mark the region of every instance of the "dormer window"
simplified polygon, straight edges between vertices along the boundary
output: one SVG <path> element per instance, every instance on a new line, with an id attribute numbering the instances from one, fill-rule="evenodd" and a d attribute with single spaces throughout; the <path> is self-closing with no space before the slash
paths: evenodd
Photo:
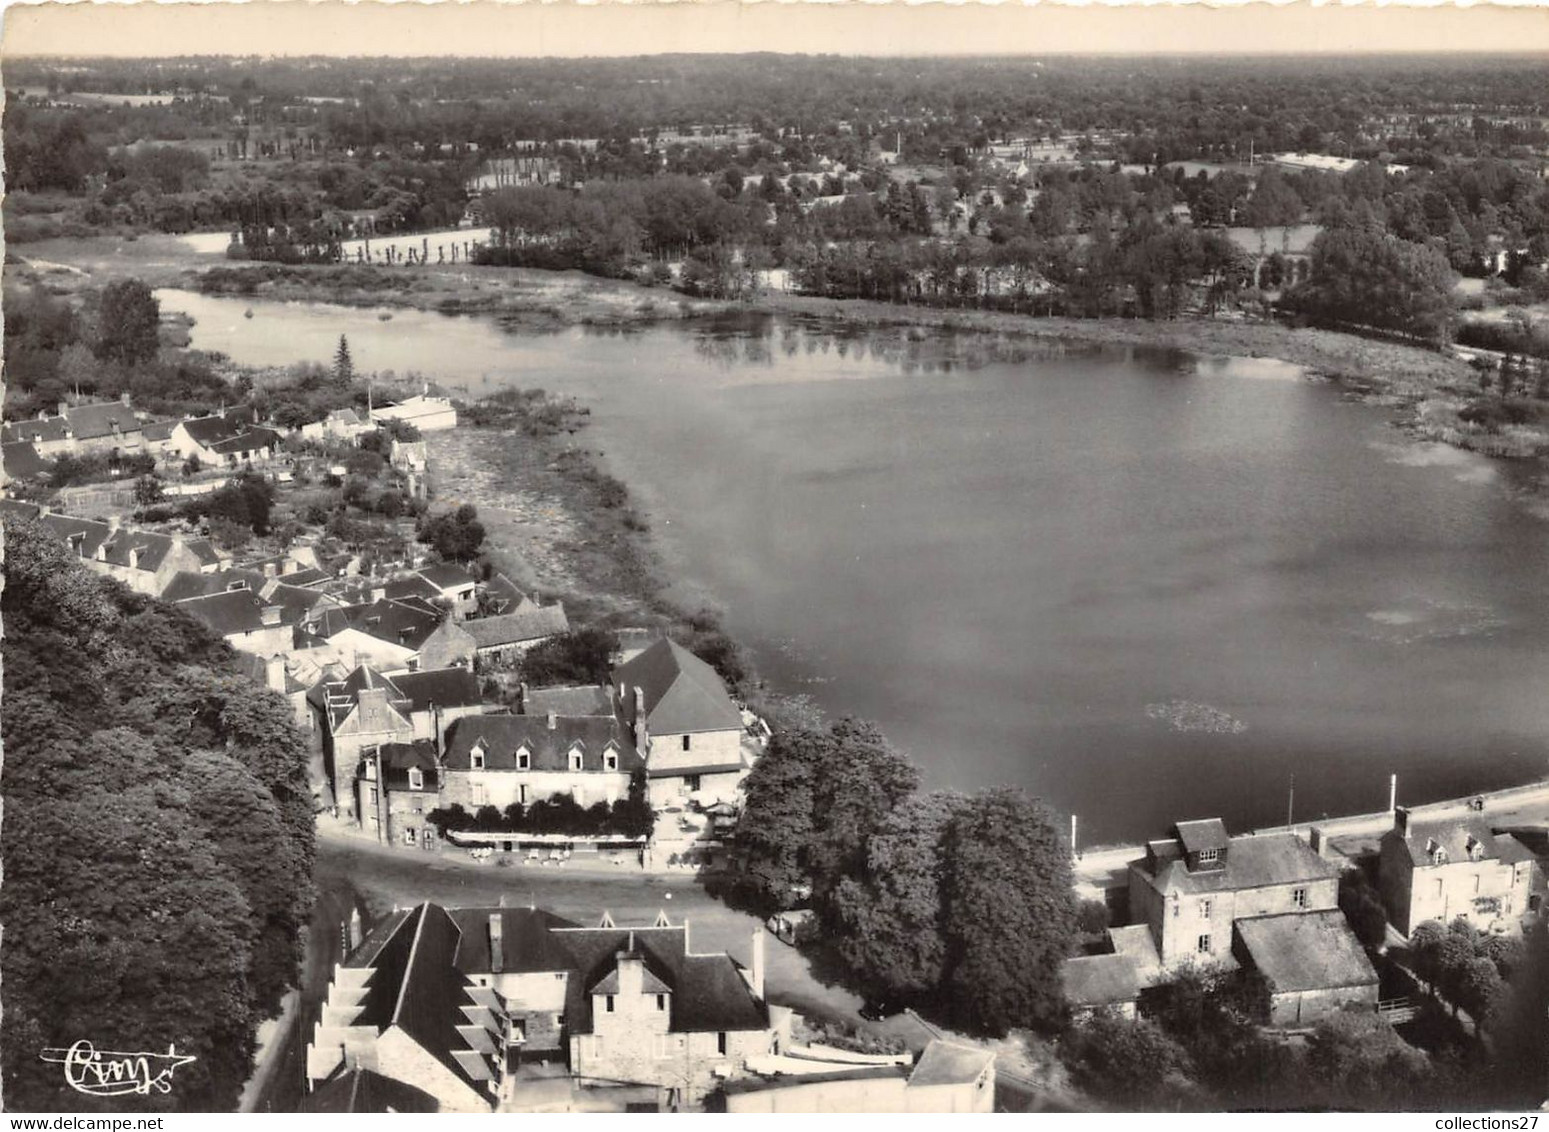
<path id="1" fill-rule="evenodd" d="M 604 758 L 605 768 L 610 771 L 616 771 L 618 768 L 618 755 L 616 751 L 609 750 L 605 753 Z"/>
<path id="2" fill-rule="evenodd" d="M 481 739 L 481 741 L 474 746 L 470 753 L 470 761 L 471 769 L 478 770 L 485 769 L 486 763 L 486 750 Z"/>
<path id="3" fill-rule="evenodd" d="M 409 789 L 415 791 L 423 790 L 424 786 L 423 771 L 417 767 L 411 767 L 408 772 L 408 781 Z"/>
<path id="4" fill-rule="evenodd" d="M 517 770 L 529 770 L 531 767 L 531 754 L 529 749 L 524 746 L 519 748 L 516 754 Z"/>
<path id="5" fill-rule="evenodd" d="M 1466 850 L 1469 860 L 1474 861 L 1479 861 L 1483 855 L 1483 844 L 1475 838 L 1471 836 L 1467 839 Z"/>
<path id="6" fill-rule="evenodd" d="M 1448 856 L 1446 851 L 1435 838 L 1429 838 L 1426 845 L 1426 853 L 1432 864 L 1447 864 Z"/>
<path id="7" fill-rule="evenodd" d="M 1213 848 L 1206 848 L 1199 851 L 1198 858 L 1200 865 L 1204 865 L 1217 863 L 1219 859 L 1220 853 L 1219 849 Z"/>
<path id="8" fill-rule="evenodd" d="M 569 752 L 569 769 L 572 771 L 581 771 L 583 768 L 583 755 L 581 747 L 572 747 Z"/>

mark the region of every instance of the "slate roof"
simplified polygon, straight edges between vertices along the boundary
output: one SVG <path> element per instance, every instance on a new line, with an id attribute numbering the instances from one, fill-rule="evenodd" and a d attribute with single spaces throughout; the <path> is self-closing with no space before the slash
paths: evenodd
<path id="1" fill-rule="evenodd" d="M 40 456 L 31 442 L 16 441 L 0 444 L 0 457 L 3 461 L 4 474 L 11 480 L 19 480 L 44 475 L 49 469 L 49 462 Z"/>
<path id="2" fill-rule="evenodd" d="M 383 1029 L 395 1025 L 477 1092 L 487 1095 L 483 1084 L 494 1076 L 492 1065 L 463 1032 L 468 1023 L 467 1009 L 479 1009 L 471 992 L 474 984 L 452 963 L 462 934 L 444 909 L 434 904 L 422 904 L 408 913 L 396 914 L 366 940 L 345 966 L 373 968 L 360 1009 L 352 1025 L 368 1025 Z"/>
<path id="3" fill-rule="evenodd" d="M 368 605 L 351 607 L 347 610 L 348 626 L 370 635 L 417 651 L 440 623 L 441 612 L 417 604 L 410 600 L 383 599 Z"/>
<path id="4" fill-rule="evenodd" d="M 186 419 L 180 422 L 187 434 L 200 444 L 207 447 L 239 437 L 250 429 L 253 419 L 251 410 L 233 409 L 224 413 Z"/>
<path id="5" fill-rule="evenodd" d="M 534 715 L 545 715 L 550 712 L 563 716 L 610 716 L 614 713 L 612 696 L 607 688 L 598 685 L 526 688 L 522 706 L 523 714 Z"/>
<path id="6" fill-rule="evenodd" d="M 103 561 L 111 565 L 156 572 L 177 545 L 183 545 L 202 561 L 215 554 L 214 548 L 205 539 L 184 539 L 135 528 L 113 528 L 108 523 L 55 513 L 41 514 L 38 508 L 25 505 L 31 511 L 8 508 L 0 513 L 17 517 L 35 517 L 56 537 L 69 544 L 73 536 L 79 536 L 79 557 L 96 560 L 99 546 L 104 548 Z M 131 550 L 138 552 L 137 567 L 130 567 Z"/>
<path id="7" fill-rule="evenodd" d="M 385 596 L 391 599 L 398 599 L 414 596 L 432 599 L 442 597 L 441 590 L 418 573 L 413 573 L 388 581 L 383 588 Z"/>
<path id="8" fill-rule="evenodd" d="M 1067 958 L 1060 969 L 1065 998 L 1075 1007 L 1094 1007 L 1115 1005 L 1136 1000 L 1142 987 L 1137 964 L 1133 956 L 1122 954 L 1105 954 Z"/>
<path id="9" fill-rule="evenodd" d="M 485 585 L 487 599 L 496 614 L 510 612 L 529 600 L 527 595 L 506 576 L 502 573 L 496 572 Z"/>
<path id="10" fill-rule="evenodd" d="M 234 436 L 207 444 L 206 447 L 219 454 L 240 454 L 276 448 L 282 439 L 279 434 L 273 430 L 262 427 L 246 429 Z"/>
<path id="11" fill-rule="evenodd" d="M 491 915 L 500 915 L 502 924 L 502 971 L 509 973 L 533 973 L 569 970 L 572 958 L 563 943 L 564 936 L 553 933 L 552 928 L 574 928 L 580 925 L 541 909 L 500 907 L 496 908 L 454 908 L 447 911 L 463 933 L 454 960 L 460 970 L 469 974 L 486 974 L 492 971 L 488 927 Z"/>
<path id="12" fill-rule="evenodd" d="M 1506 838 L 1496 836 L 1489 824 L 1481 818 L 1455 818 L 1438 821 L 1410 821 L 1407 836 L 1401 836 L 1396 828 L 1384 835 L 1383 841 L 1393 840 L 1414 867 L 1430 867 L 1434 862 L 1429 847 L 1433 844 L 1447 854 L 1447 864 L 1468 861 L 1468 845 L 1471 839 L 1479 842 L 1482 860 L 1499 860 Z"/>
<path id="13" fill-rule="evenodd" d="M 90 439 L 111 435 L 116 431 L 124 434 L 141 431 L 141 426 L 132 409 L 121 401 L 112 401 L 75 405 L 68 408 L 65 415 L 71 429 L 79 439 Z"/>
<path id="14" fill-rule="evenodd" d="M 388 791 L 410 791 L 409 772 L 412 768 L 422 771 L 422 783 L 420 790 L 433 793 L 439 789 L 440 779 L 434 742 L 428 740 L 417 740 L 407 743 L 384 743 L 379 748 L 381 762 L 383 786 Z"/>
<path id="15" fill-rule="evenodd" d="M 20 442 L 46 442 L 62 440 L 66 437 L 66 421 L 58 417 L 43 417 L 5 424 L 0 430 L 0 441 L 6 444 Z"/>
<path id="16" fill-rule="evenodd" d="M 1319 856 L 1293 834 L 1231 837 L 1225 867 L 1190 873 L 1180 856 L 1159 857 L 1154 875 L 1144 859 L 1133 862 L 1130 868 L 1139 872 L 1158 892 L 1205 893 L 1238 890 L 1338 878 L 1338 867 Z"/>
<path id="17" fill-rule="evenodd" d="M 1202 850 L 1227 848 L 1230 840 L 1223 822 L 1217 818 L 1201 820 L 1180 822 L 1175 827 L 1178 839 L 1182 844 L 1185 853 L 1196 853 Z"/>
<path id="18" fill-rule="evenodd" d="M 453 722 L 447 733 L 445 763 L 448 770 L 470 770 L 473 746 L 482 741 L 485 751 L 485 769 L 516 771 L 518 749 L 525 745 L 531 754 L 530 771 L 568 771 L 571 747 L 580 744 L 583 772 L 630 773 L 644 763 L 613 717 L 554 717 L 554 727 L 550 729 L 548 716 L 524 715 L 481 715 L 464 717 Z M 618 752 L 618 772 L 606 771 L 602 756 L 610 747 Z"/>
<path id="19" fill-rule="evenodd" d="M 1378 976 L 1347 923 L 1344 914 L 1337 910 L 1284 914 L 1236 920 L 1235 929 L 1253 965 L 1271 981 L 1274 993 L 1286 993 L 1378 984 Z"/>
<path id="20" fill-rule="evenodd" d="M 515 612 L 464 621 L 459 626 L 471 636 L 479 649 L 502 647 L 540 640 L 568 632 L 569 624 L 561 603 L 548 606 L 535 607 L 529 611 Z"/>
<path id="21" fill-rule="evenodd" d="M 968 1083 L 974 1082 L 995 1061 L 995 1054 L 990 1051 L 933 1039 L 921 1054 L 908 1081 L 909 1087 L 922 1087 Z"/>
<path id="22" fill-rule="evenodd" d="M 265 628 L 262 613 L 267 604 L 249 590 L 238 590 L 212 594 L 208 596 L 190 598 L 177 602 L 177 607 L 201 622 L 218 635 L 225 636 Z M 279 624 L 287 624 L 283 610 Z"/>
<path id="23" fill-rule="evenodd" d="M 418 575 L 435 586 L 438 595 L 446 589 L 475 584 L 475 578 L 462 567 L 449 563 L 439 563 L 417 571 Z"/>
<path id="24" fill-rule="evenodd" d="M 672 994 L 672 987 L 653 971 L 647 963 L 642 973 L 641 994 Z M 603 979 L 590 989 L 590 995 L 620 994 L 621 980 L 616 966 L 606 974 Z M 643 954 L 636 953 L 633 957 L 644 960 Z"/>
<path id="25" fill-rule="evenodd" d="M 144 438 L 147 442 L 160 442 L 169 440 L 179 421 L 175 420 L 145 422 L 142 430 Z"/>
<path id="26" fill-rule="evenodd" d="M 261 591 L 265 580 L 262 574 L 242 569 L 234 569 L 212 573 L 181 571 L 175 573 L 162 592 L 161 600 L 173 603 L 230 591 L 234 589 L 256 593 Z"/>
<path id="27" fill-rule="evenodd" d="M 333 1076 L 302 1099 L 301 1112 L 338 1114 L 351 1113 L 431 1113 L 439 1111 L 439 1104 L 433 1096 L 406 1083 L 389 1078 L 370 1070 L 354 1069 Z"/>
<path id="28" fill-rule="evenodd" d="M 443 708 L 470 706 L 482 702 L 482 693 L 478 678 L 466 668 L 454 667 L 396 674 L 388 679 L 409 703 L 412 711 L 426 711 L 433 704 Z"/>
<path id="29" fill-rule="evenodd" d="M 623 689 L 642 688 L 649 732 L 654 735 L 742 729 L 741 715 L 731 700 L 721 679 L 711 666 L 674 641 L 664 638 L 614 671 L 614 684 Z M 633 723 L 633 694 L 626 692 L 624 709 Z"/>
<path id="30" fill-rule="evenodd" d="M 632 947 L 643 955 L 648 968 L 673 990 L 670 1002 L 670 1031 L 676 1032 L 732 1031 L 762 1029 L 768 1026 L 767 1007 L 752 996 L 737 964 L 727 955 L 695 955 L 687 953 L 684 927 L 619 929 L 585 928 L 558 932 L 571 955 L 576 976 L 567 981 L 566 1022 L 574 1034 L 592 1033 L 591 998 L 586 989 L 597 985 L 616 965 L 618 954 Z"/>

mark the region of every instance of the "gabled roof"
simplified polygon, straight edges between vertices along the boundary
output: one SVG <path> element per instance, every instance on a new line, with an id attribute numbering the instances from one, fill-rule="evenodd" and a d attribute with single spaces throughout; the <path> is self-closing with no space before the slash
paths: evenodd
<path id="1" fill-rule="evenodd" d="M 711 666 L 671 639 L 662 639 L 614 671 L 614 683 L 624 691 L 625 710 L 633 723 L 632 687 L 642 689 L 649 732 L 655 735 L 742 729 L 741 714 L 731 700 L 722 681 Z"/>
<path id="2" fill-rule="evenodd" d="M 141 431 L 141 426 L 132 409 L 121 401 L 112 401 L 75 405 L 67 408 L 65 415 L 70 428 L 79 439 L 92 439 L 117 433 L 126 434 Z"/>
<path id="3" fill-rule="evenodd" d="M 0 431 L 3 443 L 30 442 L 47 442 L 65 439 L 67 431 L 66 421 L 59 417 L 43 417 L 5 424 Z"/>
<path id="4" fill-rule="evenodd" d="M 261 573 L 240 569 L 212 573 L 179 571 L 174 574 L 162 593 L 161 600 L 171 603 L 237 590 L 257 594 L 262 590 L 265 579 Z"/>
<path id="5" fill-rule="evenodd" d="M 409 600 L 397 600 L 385 598 L 366 606 L 350 607 L 348 625 L 374 637 L 415 650 L 419 648 L 440 623 L 441 615 L 438 611 L 417 604 Z"/>
<path id="6" fill-rule="evenodd" d="M 353 1069 L 336 1074 L 303 1098 L 299 1111 L 317 1113 L 431 1113 L 439 1111 L 439 1104 L 434 1097 L 413 1086 L 366 1069 Z"/>
<path id="7" fill-rule="evenodd" d="M 49 468 L 49 463 L 40 456 L 31 442 L 17 441 L 0 444 L 0 457 L 3 461 L 4 474 L 11 480 L 27 479 L 45 474 Z"/>
<path id="8" fill-rule="evenodd" d="M 1074 1007 L 1095 1007 L 1115 1005 L 1135 1001 L 1142 989 L 1134 957 L 1121 954 L 1103 954 L 1068 958 L 1061 966 L 1061 979 L 1066 1000 Z"/>
<path id="9" fill-rule="evenodd" d="M 402 791 L 411 789 L 408 775 L 411 769 L 418 769 L 422 775 L 422 783 L 419 789 L 433 793 L 439 789 L 440 779 L 435 746 L 431 740 L 415 740 L 407 743 L 395 742 L 380 744 L 379 751 L 381 761 L 383 788 L 389 791 Z"/>
<path id="10" fill-rule="evenodd" d="M 1294 913 L 1236 920 L 1234 926 L 1254 966 L 1271 981 L 1273 993 L 1289 993 L 1378 984 L 1378 976 L 1340 910 Z"/>
<path id="11" fill-rule="evenodd" d="M 445 590 L 475 584 L 476 580 L 466 569 L 451 563 L 440 563 L 420 569 L 417 574 L 436 587 L 437 596 Z"/>
<path id="12" fill-rule="evenodd" d="M 385 1028 L 396 1026 L 480 1095 L 486 1095 L 484 1084 L 494 1076 L 493 1066 L 464 1033 L 470 1008 L 477 1008 L 471 981 L 453 965 L 461 934 L 443 907 L 424 903 L 406 914 L 396 914 L 371 934 L 345 966 L 373 968 L 359 1012 L 351 1025 Z"/>
<path id="13" fill-rule="evenodd" d="M 486 598 L 494 612 L 498 614 L 513 611 L 531 599 L 503 573 L 495 572 L 486 584 Z"/>
<path id="14" fill-rule="evenodd" d="M 1223 822 L 1218 818 L 1181 822 L 1177 823 L 1175 827 L 1177 838 L 1181 843 L 1185 853 L 1192 854 L 1204 850 L 1218 850 L 1227 848 L 1230 840 Z"/>
<path id="15" fill-rule="evenodd" d="M 206 552 L 215 554 L 205 539 L 184 539 L 135 528 L 114 528 L 108 523 L 53 513 L 38 516 L 43 526 L 63 542 L 78 545 L 79 557 L 97 560 L 98 547 L 102 548 L 102 561 L 114 566 L 144 570 L 153 573 L 158 570 L 175 548 L 181 545 L 203 561 Z M 131 556 L 136 564 L 131 567 Z"/>
<path id="16" fill-rule="evenodd" d="M 180 422 L 181 426 L 191 438 L 206 447 L 238 437 L 249 429 L 253 420 L 251 411 L 243 409 L 232 409 L 224 413 L 186 419 Z"/>
<path id="17" fill-rule="evenodd" d="M 568 632 L 569 626 L 562 604 L 536 607 L 528 611 L 507 613 L 491 617 L 472 619 L 461 622 L 460 627 L 472 637 L 477 648 L 496 648 L 536 641 Z"/>
<path id="18" fill-rule="evenodd" d="M 1190 872 L 1180 856 L 1158 856 L 1154 874 L 1144 858 L 1131 863 L 1131 872 L 1137 872 L 1159 892 L 1199 893 L 1220 892 L 1338 878 L 1339 868 L 1315 853 L 1294 834 L 1231 837 L 1225 867 Z"/>
<path id="19" fill-rule="evenodd" d="M 264 629 L 263 611 L 267 604 L 249 590 L 237 590 L 186 599 L 176 603 L 178 608 L 189 614 L 219 635 L 224 636 Z M 278 624 L 287 624 L 283 610 Z"/>
<path id="20" fill-rule="evenodd" d="M 994 1063 L 996 1055 L 992 1051 L 932 1039 L 921 1054 L 908 1081 L 909 1087 L 921 1087 L 973 1083 Z"/>
<path id="21" fill-rule="evenodd" d="M 282 439 L 276 431 L 261 427 L 244 429 L 236 435 L 209 443 L 205 446 L 218 454 L 239 454 L 276 448 Z"/>
<path id="22" fill-rule="evenodd" d="M 148 421 L 143 426 L 142 432 L 145 440 L 151 442 L 160 442 L 168 440 L 179 422 L 176 420 Z"/>
<path id="23" fill-rule="evenodd" d="M 412 573 L 388 581 L 383 588 L 385 596 L 392 599 L 399 599 L 415 596 L 430 599 L 442 597 L 441 590 L 418 573 Z"/>
<path id="24" fill-rule="evenodd" d="M 530 755 L 530 771 L 568 771 L 571 750 L 580 749 L 583 772 L 629 773 L 644 763 L 613 717 L 554 717 L 552 729 L 548 716 L 518 715 L 477 715 L 455 720 L 447 732 L 445 762 L 448 770 L 471 770 L 471 751 L 482 742 L 487 770 L 516 771 L 518 750 L 525 746 Z M 603 754 L 611 749 L 618 753 L 618 772 L 607 772 Z"/>
<path id="25" fill-rule="evenodd" d="M 526 689 L 521 714 L 540 716 L 552 712 L 560 716 L 610 716 L 614 714 L 613 700 L 608 688 L 597 685 L 584 685 Z"/>
<path id="26" fill-rule="evenodd" d="M 1417 867 L 1428 867 L 1442 862 L 1433 859 L 1433 849 L 1445 853 L 1445 863 L 1453 864 L 1469 860 L 1468 848 L 1471 842 L 1477 843 L 1481 860 L 1499 860 L 1507 839 L 1496 835 L 1490 825 L 1481 818 L 1454 818 L 1435 821 L 1409 821 L 1407 836 L 1402 836 L 1395 827 L 1383 836 L 1383 841 L 1395 843 L 1401 854 L 1406 854 L 1411 865 Z"/>
<path id="27" fill-rule="evenodd" d="M 641 994 L 671 994 L 673 989 L 647 966 L 642 973 Z M 605 975 L 601 981 L 591 988 L 589 993 L 593 995 L 619 994 L 621 984 L 617 966 Z M 644 956 L 634 956 L 643 960 Z"/>
<path id="28" fill-rule="evenodd" d="M 397 674 L 389 679 L 409 703 L 411 711 L 428 711 L 432 704 L 442 708 L 471 706 L 482 702 L 482 692 L 478 678 L 468 669 L 459 667 Z"/>

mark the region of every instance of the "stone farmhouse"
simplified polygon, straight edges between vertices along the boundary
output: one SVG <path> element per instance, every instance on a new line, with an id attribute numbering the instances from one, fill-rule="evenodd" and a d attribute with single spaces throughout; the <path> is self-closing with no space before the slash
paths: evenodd
<path id="1" fill-rule="evenodd" d="M 421 654 L 424 663 L 440 666 L 463 664 L 478 670 L 511 664 L 537 644 L 569 631 L 569 624 L 562 603 L 539 607 L 530 601 L 511 612 L 463 620 L 447 619 L 424 643 Z"/>
<path id="2" fill-rule="evenodd" d="M 1145 856 L 1129 865 L 1129 909 L 1133 924 L 1108 930 L 1109 953 L 1069 960 L 1062 972 L 1067 998 L 1078 1014 L 1105 1007 L 1131 1016 L 1141 991 L 1191 969 L 1256 968 L 1270 983 L 1272 1024 L 1304 1026 L 1324 1014 L 1352 1005 L 1376 1006 L 1379 977 L 1338 909 L 1339 868 L 1292 833 L 1230 837 L 1219 818 L 1177 823 L 1170 837 L 1148 842 Z M 1321 834 L 1314 830 L 1314 842 L 1322 846 Z"/>
<path id="3" fill-rule="evenodd" d="M 282 437 L 273 430 L 255 425 L 249 410 L 232 410 L 225 413 L 180 421 L 174 428 L 168 442 L 169 447 L 184 459 L 195 457 L 206 467 L 237 467 L 270 459 L 278 449 Z"/>
<path id="4" fill-rule="evenodd" d="M 649 927 L 618 928 L 605 913 L 598 927 L 587 928 L 535 908 L 448 908 L 425 904 L 388 915 L 337 969 L 307 1050 L 306 1075 L 314 1094 L 357 1072 L 420 1089 L 443 1111 L 512 1111 L 691 1107 L 700 1103 L 719 1082 L 743 1076 L 750 1059 L 778 1052 L 789 1043 L 790 1012 L 765 1004 L 763 932 L 755 933 L 751 971 L 725 955 L 694 952 L 687 923 L 673 926 L 662 915 Z"/>
<path id="5" fill-rule="evenodd" d="M 1428 919 L 1448 923 L 1460 916 L 1480 930 L 1519 930 L 1523 917 L 1541 914 L 1542 869 L 1533 850 L 1513 833 L 1497 832 L 1479 818 L 1415 822 L 1406 808 L 1396 808 L 1394 826 L 1380 840 L 1379 887 L 1393 926 L 1407 937 L 1416 925 Z"/>
<path id="6" fill-rule="evenodd" d="M 76 404 L 60 402 L 57 415 L 52 417 L 41 414 L 37 418 L 5 424 L 0 430 L 0 443 L 30 443 L 39 457 L 49 459 L 68 454 L 80 455 L 117 451 L 132 453 L 144 449 L 143 425 L 130 406 L 126 393 L 117 401 Z"/>
<path id="7" fill-rule="evenodd" d="M 634 747 L 645 756 L 652 805 L 658 808 L 696 798 L 707 804 L 734 801 L 757 753 L 743 742 L 747 727 L 718 674 L 707 663 L 671 639 L 662 639 L 614 670 L 614 708 Z"/>

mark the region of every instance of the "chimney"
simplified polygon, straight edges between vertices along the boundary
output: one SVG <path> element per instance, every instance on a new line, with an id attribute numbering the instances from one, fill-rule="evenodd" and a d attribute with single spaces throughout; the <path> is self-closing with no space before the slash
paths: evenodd
<path id="1" fill-rule="evenodd" d="M 760 1000 L 764 1000 L 765 980 L 765 931 L 761 925 L 752 932 L 751 989 L 754 997 Z"/>
<path id="2" fill-rule="evenodd" d="M 497 974 L 502 972 L 504 966 L 503 943 L 503 916 L 497 912 L 489 915 L 488 924 L 490 955 L 490 972 Z"/>
<path id="3" fill-rule="evenodd" d="M 385 588 L 380 586 L 373 586 L 370 590 L 370 599 L 373 604 L 385 600 Z"/>
<path id="4" fill-rule="evenodd" d="M 635 744 L 638 750 L 649 757 L 649 736 L 644 694 L 642 688 L 637 685 L 633 690 L 634 715 L 633 722 Z"/>
<path id="5" fill-rule="evenodd" d="M 1409 837 L 1410 815 L 1408 809 L 1404 807 L 1396 807 L 1394 811 L 1395 821 L 1394 827 L 1400 836 L 1405 838 Z"/>
<path id="6" fill-rule="evenodd" d="M 278 606 L 269 605 L 263 607 L 261 612 L 262 624 L 265 626 L 277 626 L 281 624 L 282 618 L 282 608 Z"/>
<path id="7" fill-rule="evenodd" d="M 263 566 L 263 573 L 266 578 L 272 578 L 276 576 L 277 572 L 276 564 L 272 561 L 266 561 Z"/>
<path id="8" fill-rule="evenodd" d="M 265 684 L 271 690 L 284 693 L 285 687 L 285 670 L 284 657 L 281 653 L 267 658 L 265 665 Z"/>
<path id="9" fill-rule="evenodd" d="M 550 731 L 556 730 L 557 726 L 557 714 L 553 711 L 549 711 L 547 714 L 547 726 Z"/>
<path id="10" fill-rule="evenodd" d="M 117 514 L 113 514 L 108 517 L 107 522 L 108 528 L 112 531 L 116 531 L 120 528 L 121 522 L 121 516 Z"/>
<path id="11" fill-rule="evenodd" d="M 1312 851 L 1320 857 L 1326 857 L 1328 849 L 1327 838 L 1321 827 L 1314 826 L 1309 829 L 1309 844 Z"/>
<path id="12" fill-rule="evenodd" d="M 67 416 L 69 407 L 68 403 L 64 401 L 60 401 L 58 404 L 58 415 L 62 418 Z"/>
<path id="13" fill-rule="evenodd" d="M 527 707 L 529 699 L 529 690 L 526 681 L 519 683 L 519 703 L 523 714 L 527 714 Z"/>
<path id="14" fill-rule="evenodd" d="M 125 406 L 129 406 L 131 402 L 129 393 L 127 391 L 120 393 L 120 403 Z"/>
<path id="15" fill-rule="evenodd" d="M 629 949 L 617 954 L 617 968 L 619 987 L 619 996 L 627 1000 L 631 997 L 637 997 L 643 993 L 644 960 L 642 956 L 634 950 L 632 932 Z"/>

